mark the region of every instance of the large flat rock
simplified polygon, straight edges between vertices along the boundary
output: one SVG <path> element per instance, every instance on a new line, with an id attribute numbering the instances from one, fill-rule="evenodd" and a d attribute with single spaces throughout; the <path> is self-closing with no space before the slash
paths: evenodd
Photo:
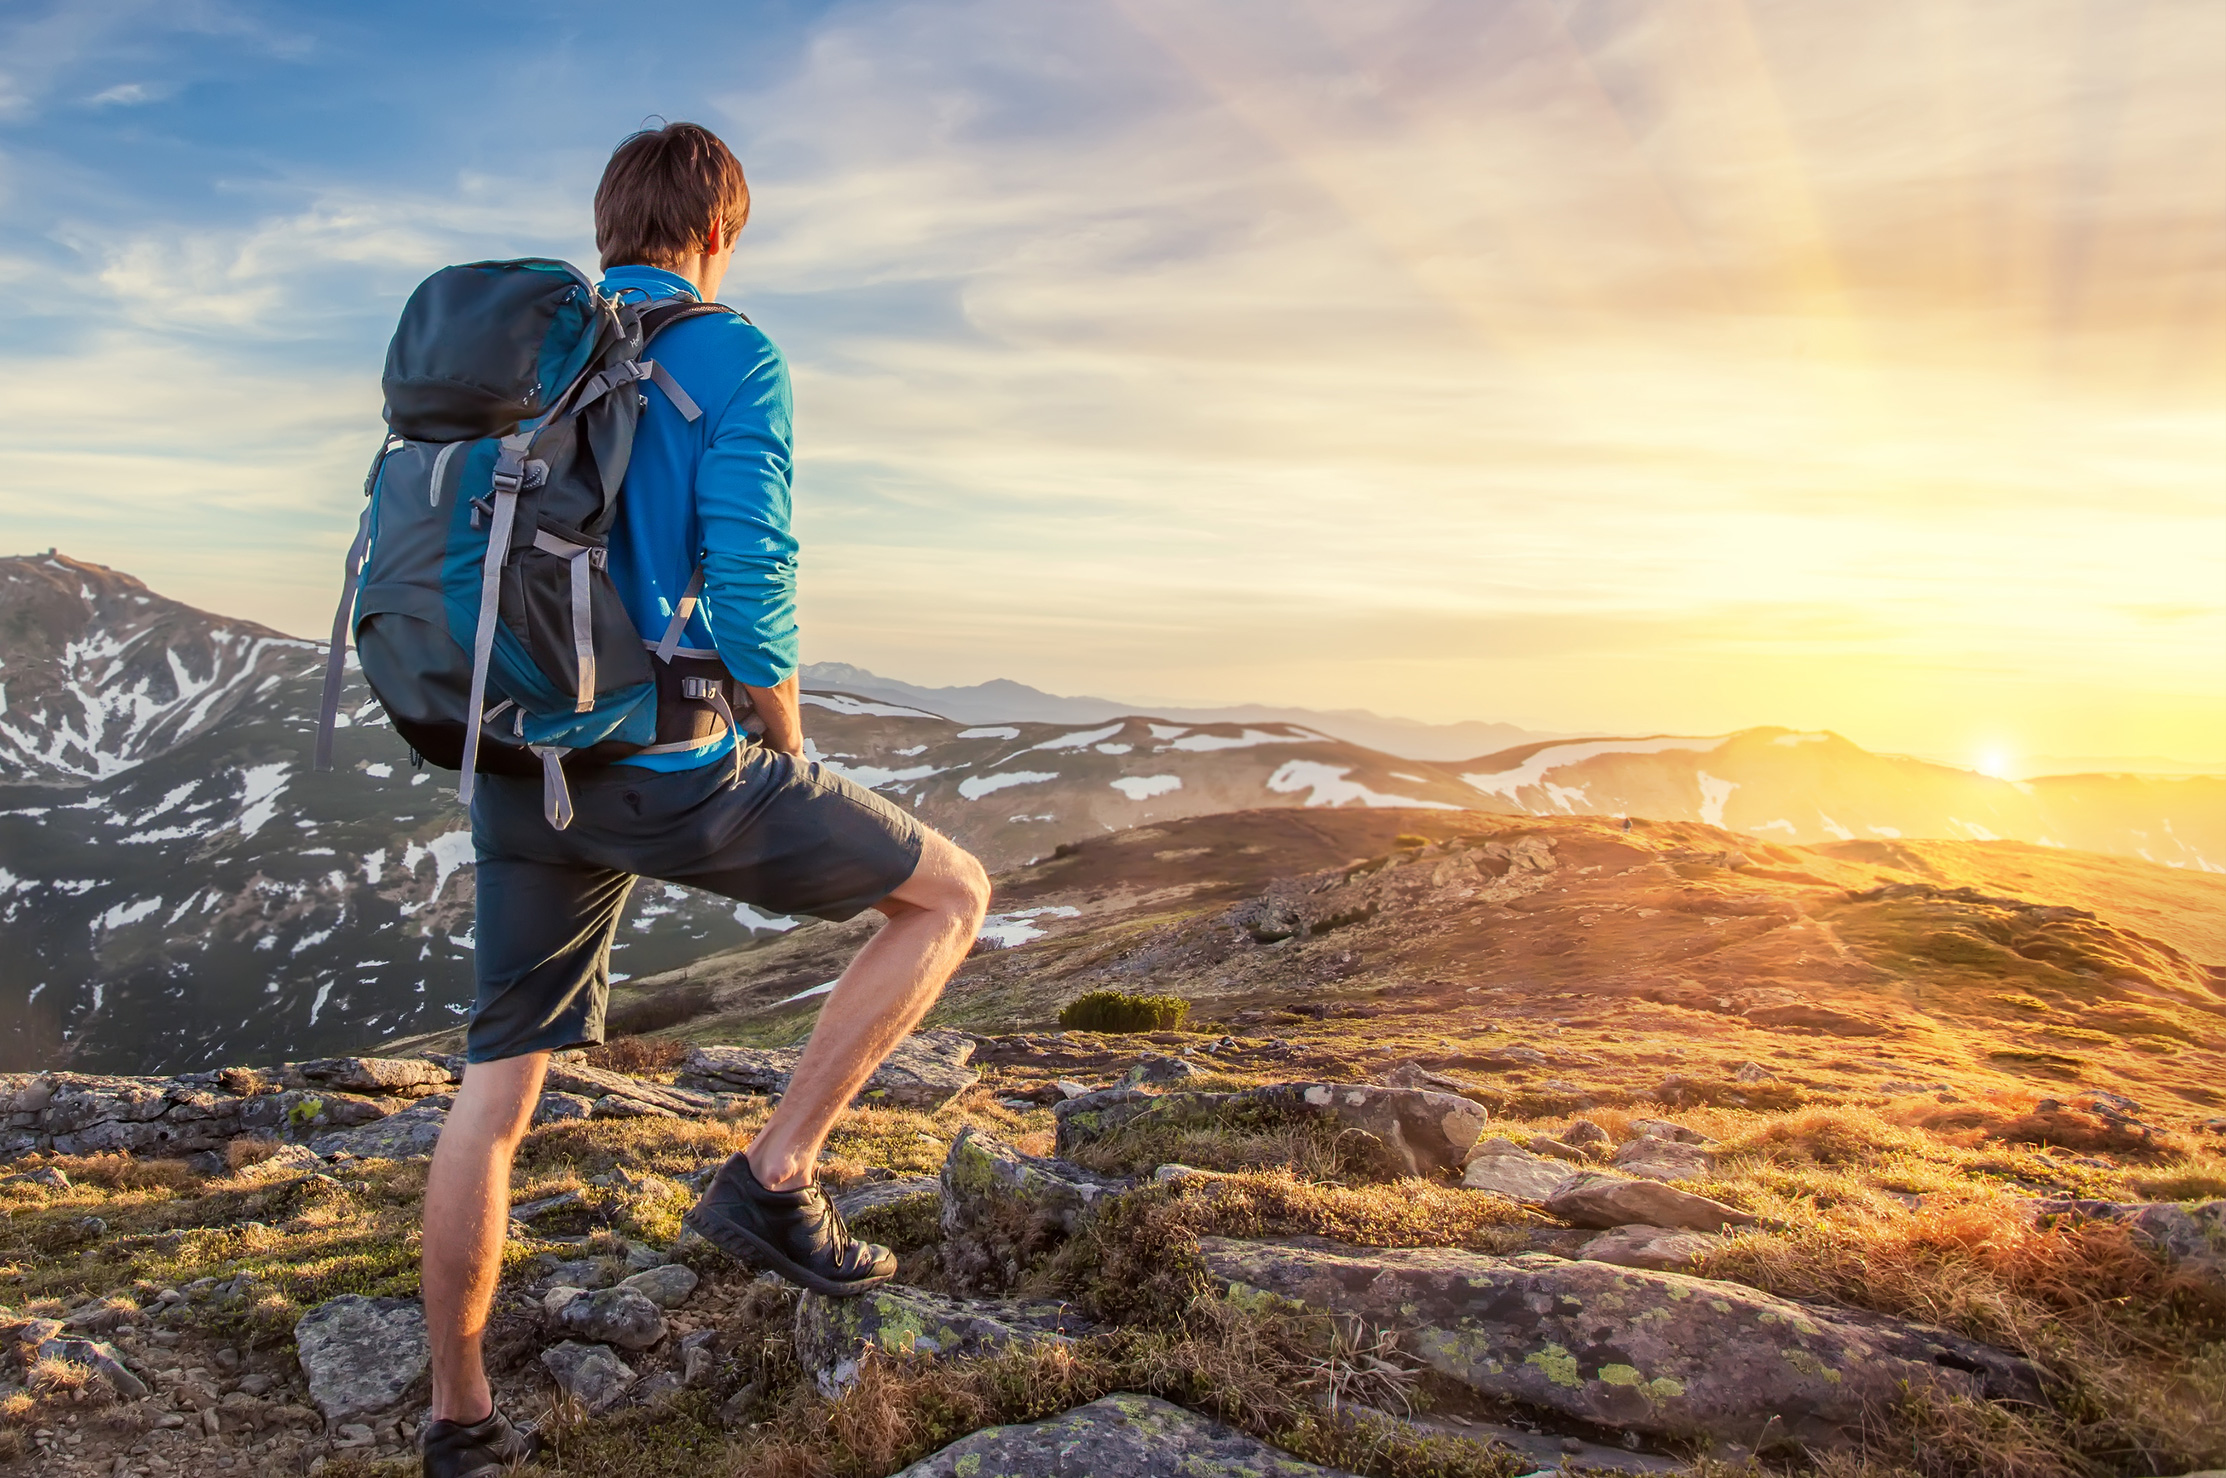
<path id="1" fill-rule="evenodd" d="M 1122 1391 L 1045 1421 L 982 1429 L 900 1471 L 896 1478 L 1173 1478 L 1351 1478 L 1341 1471 L 1303 1462 L 1227 1426 L 1152 1397 Z"/>
<path id="2" fill-rule="evenodd" d="M 1236 1301 L 1294 1305 L 1350 1316 L 1394 1332 L 1412 1355 L 1483 1393 L 1587 1422 L 1661 1438 L 1699 1437 L 1752 1445 L 1766 1432 L 1827 1446 L 1850 1441 L 1863 1422 L 1913 1391 L 1996 1399 L 2037 1400 L 2038 1376 L 2025 1361 L 1942 1330 L 1871 1316 L 1799 1305 L 1740 1285 L 1538 1254 L 1499 1258 L 1449 1249 L 1365 1250 L 1206 1238 L 1199 1244 L 1209 1275 Z"/>
<path id="3" fill-rule="evenodd" d="M 1488 1121 L 1487 1110 L 1471 1100 L 1448 1092 L 1377 1085 L 1372 1083 L 1280 1083 L 1232 1093 L 1146 1093 L 1133 1087 L 1093 1093 L 1055 1105 L 1056 1153 L 1063 1156 L 1124 1129 L 1147 1127 L 1152 1119 L 1168 1122 L 1322 1119 L 1371 1136 L 1383 1145 L 1395 1169 L 1410 1175 L 1458 1174 Z"/>
<path id="4" fill-rule="evenodd" d="M 971 1035 L 953 1031 L 926 1031 L 907 1038 L 874 1073 L 858 1097 L 859 1104 L 936 1111 L 980 1080 L 980 1075 L 967 1066 L 976 1045 Z M 783 1093 L 802 1049 L 767 1049 L 708 1045 L 692 1050 L 680 1074 L 684 1086 L 712 1092 Z"/>
<path id="5" fill-rule="evenodd" d="M 447 1104 L 445 1097 L 438 1100 L 420 1102 L 372 1123 L 316 1137 L 309 1146 L 315 1154 L 328 1159 L 346 1156 L 363 1159 L 405 1159 L 430 1158 L 436 1146 L 446 1120 Z"/>

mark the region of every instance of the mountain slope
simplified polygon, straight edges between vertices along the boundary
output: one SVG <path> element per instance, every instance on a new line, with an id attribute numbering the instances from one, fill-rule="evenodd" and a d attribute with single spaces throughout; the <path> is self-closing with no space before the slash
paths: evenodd
<path id="1" fill-rule="evenodd" d="M 437 1029 L 458 1019 L 471 997 L 472 852 L 450 774 L 417 770 L 351 671 L 333 774 L 308 769 L 321 662 L 317 646 L 165 601 L 125 576 L 53 555 L 0 561 L 0 675 L 7 768 L 0 770 L 0 1070 L 58 1064 L 113 1071 L 293 1057 Z M 1723 737 L 1536 743 L 1457 765 L 1398 759 L 1290 722 L 1209 723 L 1124 714 L 1091 724 L 966 724 L 861 694 L 814 691 L 804 701 L 811 756 L 905 806 L 1006 872 L 1090 839 L 1218 813 L 1284 808 L 1302 812 L 1371 811 L 1394 834 L 1455 813 L 1640 816 L 1718 825 L 1774 841 L 1888 846 L 1918 836 L 2019 838 L 2209 869 L 2226 859 L 2226 782 L 2094 776 L 2016 784 L 1864 751 L 1835 736 L 1760 730 Z M 613 973 L 643 978 L 793 926 L 721 899 L 651 883 L 638 888 L 618 931 Z M 993 939 L 1023 938 L 1035 925 L 1007 910 L 990 925 Z"/>

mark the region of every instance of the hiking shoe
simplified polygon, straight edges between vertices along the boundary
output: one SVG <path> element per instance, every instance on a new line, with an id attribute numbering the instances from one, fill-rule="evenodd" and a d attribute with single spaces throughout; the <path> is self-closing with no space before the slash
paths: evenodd
<path id="1" fill-rule="evenodd" d="M 421 1435 L 424 1478 L 489 1478 L 535 1457 L 541 1449 L 541 1440 L 532 1426 L 518 1427 L 496 1408 L 481 1422 L 465 1424 L 443 1419 L 428 1422 Z"/>
<path id="2" fill-rule="evenodd" d="M 793 1283 L 832 1297 L 852 1297 L 891 1278 L 898 1260 L 888 1248 L 854 1240 L 839 1214 L 816 1184 L 792 1191 L 770 1191 L 760 1184 L 742 1153 L 730 1157 L 683 1220 L 685 1225 L 735 1259 L 765 1265 Z"/>

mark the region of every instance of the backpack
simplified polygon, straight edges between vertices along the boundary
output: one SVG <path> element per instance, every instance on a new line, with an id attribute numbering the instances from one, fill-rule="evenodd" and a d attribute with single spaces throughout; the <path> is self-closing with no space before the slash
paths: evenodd
<path id="1" fill-rule="evenodd" d="M 658 642 L 637 632 L 606 569 L 607 545 L 648 381 L 692 423 L 702 413 L 669 372 L 643 354 L 656 332 L 684 318 L 736 310 L 683 298 L 644 304 L 609 299 L 573 265 L 534 258 L 447 267 L 422 283 L 408 301 L 389 349 L 382 382 L 387 432 L 373 460 L 333 628 L 315 750 L 315 768 L 329 771 L 347 639 L 352 632 L 367 685 L 415 755 L 460 772 L 459 799 L 469 806 L 476 772 L 542 775 L 545 818 L 561 831 L 574 816 L 565 771 L 640 753 L 692 748 L 738 724 L 733 702 L 741 693 L 714 653 L 677 644 L 703 586 L 699 567 Z"/>

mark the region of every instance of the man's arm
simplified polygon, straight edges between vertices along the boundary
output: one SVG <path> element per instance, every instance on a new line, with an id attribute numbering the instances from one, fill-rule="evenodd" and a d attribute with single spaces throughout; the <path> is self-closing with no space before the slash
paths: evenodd
<path id="1" fill-rule="evenodd" d="M 764 727 L 764 743 L 773 750 L 801 754 L 804 742 L 798 697 L 798 638 L 795 610 L 797 545 L 790 527 L 791 419 L 788 375 L 778 352 L 759 335 L 762 357 L 720 412 L 697 473 L 696 498 L 705 599 L 714 641 L 726 668 L 745 689 Z"/>
<path id="2" fill-rule="evenodd" d="M 766 747 L 777 751 L 800 755 L 803 751 L 803 736 L 798 695 L 799 687 L 798 676 L 793 673 L 775 687 L 765 688 L 742 684 L 764 726 L 763 742 Z"/>

